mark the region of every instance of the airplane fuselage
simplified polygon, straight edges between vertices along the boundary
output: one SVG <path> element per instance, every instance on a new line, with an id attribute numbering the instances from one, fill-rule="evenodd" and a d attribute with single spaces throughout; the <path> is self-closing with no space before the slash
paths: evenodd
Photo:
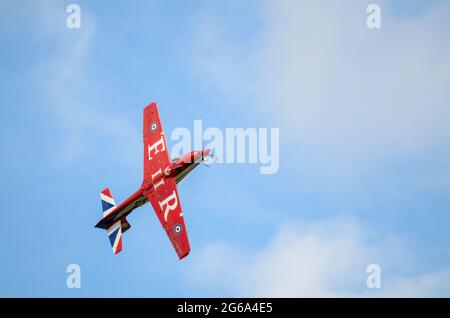
<path id="1" fill-rule="evenodd" d="M 151 195 L 158 185 L 164 182 L 164 178 L 175 178 L 177 184 L 190 173 L 193 169 L 199 165 L 204 158 L 209 155 L 210 151 L 208 148 L 203 150 L 193 151 L 187 153 L 181 157 L 174 159 L 170 164 L 163 168 L 152 176 L 146 177 L 143 181 L 141 187 L 120 204 L 112 210 L 109 214 L 104 216 L 96 225 L 97 228 L 107 229 L 118 220 L 123 219 L 135 209 L 143 205 L 148 202 L 148 195 Z"/>

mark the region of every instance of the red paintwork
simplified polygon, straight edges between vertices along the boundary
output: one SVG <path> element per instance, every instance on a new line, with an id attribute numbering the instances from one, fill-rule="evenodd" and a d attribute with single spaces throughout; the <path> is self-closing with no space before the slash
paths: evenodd
<path id="1" fill-rule="evenodd" d="M 118 243 L 118 246 L 116 251 L 115 254 L 117 254 L 122 251 L 122 241 L 121 239 Z"/>
<path id="2" fill-rule="evenodd" d="M 111 198 L 112 198 L 112 195 L 109 189 L 107 188 L 105 189 L 101 192 L 101 193 Z"/>
<path id="3" fill-rule="evenodd" d="M 190 248 L 179 199 L 176 185 L 178 178 L 183 178 L 187 174 L 210 153 L 210 149 L 192 151 L 171 162 L 160 119 L 156 103 L 150 103 L 144 110 L 143 136 L 144 146 L 144 178 L 141 187 L 129 197 L 101 219 L 96 225 L 97 228 L 107 229 L 120 219 L 122 222 L 122 231 L 124 232 L 130 227 L 125 218 L 129 214 L 136 208 L 150 201 L 160 221 L 179 257 L 181 259 L 189 254 Z M 177 206 L 172 210 L 167 210 L 168 206 Z M 104 194 L 111 197 L 109 190 Z M 164 205 L 166 199 L 171 199 Z"/>

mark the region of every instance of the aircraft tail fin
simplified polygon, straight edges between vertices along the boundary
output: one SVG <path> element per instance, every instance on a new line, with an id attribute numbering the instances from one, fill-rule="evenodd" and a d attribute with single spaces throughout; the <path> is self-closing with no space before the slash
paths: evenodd
<path id="1" fill-rule="evenodd" d="M 115 200 L 114 200 L 110 191 L 109 188 L 105 188 L 100 194 L 100 197 L 102 205 L 103 217 L 113 211 L 116 206 Z"/>
<path id="2" fill-rule="evenodd" d="M 122 249 L 122 234 L 128 230 L 131 226 L 126 218 L 122 218 L 110 226 L 107 230 L 107 234 L 113 250 L 114 254 L 118 254 Z M 114 199 L 109 188 L 105 188 L 100 194 L 100 197 L 102 205 L 103 217 L 104 217 L 111 213 L 116 208 L 116 204 Z"/>

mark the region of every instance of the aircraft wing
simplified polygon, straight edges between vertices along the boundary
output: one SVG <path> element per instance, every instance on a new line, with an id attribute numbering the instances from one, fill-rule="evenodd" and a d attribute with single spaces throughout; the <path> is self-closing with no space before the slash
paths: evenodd
<path id="1" fill-rule="evenodd" d="M 148 193 L 144 193 L 152 205 L 160 221 L 179 257 L 181 259 L 189 254 L 190 248 L 178 194 L 175 178 L 164 178 L 152 186 L 154 190 Z M 171 163 L 165 138 L 156 103 L 152 103 L 144 108 L 144 123 L 143 128 L 144 150 L 144 180 L 152 180 L 164 173 L 164 169 Z"/>
<path id="2" fill-rule="evenodd" d="M 175 180 L 174 178 L 164 178 L 164 184 L 159 185 L 154 191 L 147 195 L 147 197 L 154 209 L 162 226 L 166 232 L 179 258 L 181 259 L 188 255 L 190 251 L 190 247 L 187 232 L 185 225 Z"/>
<path id="3" fill-rule="evenodd" d="M 143 136 L 144 146 L 144 179 L 157 173 L 161 167 L 165 167 L 170 164 L 170 159 L 162 125 L 160 119 L 158 109 L 156 103 L 152 103 L 144 108 Z"/>

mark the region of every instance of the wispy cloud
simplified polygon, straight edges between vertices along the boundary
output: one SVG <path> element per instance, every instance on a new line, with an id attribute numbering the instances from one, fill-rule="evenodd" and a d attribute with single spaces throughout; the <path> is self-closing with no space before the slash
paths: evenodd
<path id="1" fill-rule="evenodd" d="M 43 29 L 33 35 L 52 42 L 54 48 L 52 54 L 33 69 L 33 77 L 39 96 L 47 107 L 44 111 L 48 111 L 59 127 L 59 150 L 53 162 L 60 165 L 73 164 L 102 145 L 120 144 L 123 151 L 114 152 L 115 157 L 127 161 L 127 157 L 122 154 L 130 153 L 123 145 L 134 150 L 140 142 L 140 137 L 137 130 L 125 119 L 111 110 L 101 98 L 108 93 L 91 70 L 89 60 L 95 39 L 95 17 L 86 5 L 81 7 L 82 24 L 80 29 L 68 29 L 65 22 L 67 17 L 66 7 L 57 2 L 48 1 L 36 5 L 35 19 L 44 24 Z"/>
<path id="2" fill-rule="evenodd" d="M 412 1 L 379 1 L 382 17 L 382 29 L 372 30 L 366 27 L 368 1 L 344 4 L 340 1 L 268 1 L 254 11 L 260 33 L 247 39 L 246 45 L 242 46 L 240 34 L 234 31 L 229 21 L 212 10 L 204 10 L 204 27 L 198 31 L 194 54 L 198 73 L 205 85 L 215 84 L 216 91 L 225 96 L 235 95 L 233 101 L 245 99 L 245 103 L 237 104 L 241 112 L 256 113 L 280 128 L 281 153 L 280 170 L 290 182 L 284 191 L 297 195 L 291 204 L 304 208 L 303 199 L 316 207 L 323 204 L 330 208 L 322 210 L 331 215 L 343 207 L 346 213 L 397 226 L 418 233 L 418 227 L 433 237 L 438 234 L 449 239 L 442 226 L 448 218 L 444 213 L 449 204 L 450 110 L 450 43 L 447 38 L 450 27 L 450 4 L 444 0 L 420 5 Z"/>
<path id="3" fill-rule="evenodd" d="M 190 287 L 200 295 L 237 295 L 247 297 L 367 297 L 393 296 L 428 297 L 450 295 L 450 269 L 423 272 L 411 271 L 421 259 L 413 254 L 405 239 L 401 237 L 388 235 L 380 237 L 369 228 L 352 219 L 344 218 L 336 218 L 315 222 L 292 222 L 281 227 L 263 250 L 249 251 L 243 248 L 222 243 L 211 244 L 194 258 L 186 279 Z M 369 289 L 366 284 L 366 280 L 369 275 L 366 271 L 368 265 L 374 263 L 381 266 L 381 289 Z"/>
<path id="4" fill-rule="evenodd" d="M 207 25 L 198 32 L 199 42 L 195 56 L 203 67 L 198 69 L 208 83 L 215 81 L 219 90 L 226 94 L 235 94 L 243 88 L 251 88 L 254 102 L 246 107 L 276 121 L 283 129 L 283 139 L 294 142 L 305 150 L 333 152 L 335 157 L 344 160 L 350 158 L 367 160 L 421 152 L 437 145 L 448 144 L 450 109 L 448 105 L 450 94 L 447 88 L 450 82 L 450 45 L 448 41 L 449 17 L 449 3 L 443 2 L 419 13 L 399 19 L 393 4 L 388 1 L 380 1 L 383 22 L 381 30 L 369 30 L 365 23 L 367 17 L 366 8 L 368 1 L 350 5 L 335 0 L 323 2 L 319 1 L 265 1 L 265 7 L 260 12 L 264 34 L 251 40 L 245 50 L 239 49 L 240 42 L 228 37 L 220 18 L 204 18 Z"/>

